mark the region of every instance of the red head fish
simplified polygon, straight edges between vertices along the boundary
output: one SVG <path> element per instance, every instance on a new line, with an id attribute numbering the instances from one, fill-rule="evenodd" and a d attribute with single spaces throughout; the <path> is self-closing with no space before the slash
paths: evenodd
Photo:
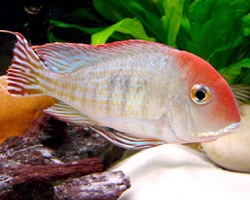
<path id="1" fill-rule="evenodd" d="M 190 53 L 172 48 L 162 44 L 138 40 L 131 40 L 95 46 L 82 44 L 62 43 L 56 43 L 30 47 L 26 40 L 21 34 L 7 31 L 1 31 L 14 34 L 17 39 L 14 50 L 14 57 L 8 71 L 8 92 L 16 96 L 41 95 L 46 94 L 54 97 L 64 102 L 55 105 L 44 111 L 64 121 L 82 125 L 96 131 L 115 144 L 125 148 L 144 148 L 165 143 L 177 143 L 202 142 L 214 140 L 226 134 L 236 131 L 240 124 L 240 114 L 233 94 L 228 84 L 212 66 L 202 59 Z M 109 132 L 105 127 L 115 129 Z"/>

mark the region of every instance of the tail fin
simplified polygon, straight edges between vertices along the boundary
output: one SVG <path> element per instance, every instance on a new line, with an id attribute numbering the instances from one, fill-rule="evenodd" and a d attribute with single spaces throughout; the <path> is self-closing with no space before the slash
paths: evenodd
<path id="1" fill-rule="evenodd" d="M 10 33 L 15 35 L 17 40 L 13 52 L 13 56 L 12 63 L 7 71 L 8 72 L 7 77 L 7 82 L 8 84 L 7 89 L 9 93 L 13 96 L 20 96 L 39 95 L 43 94 L 42 88 L 40 84 L 40 76 L 45 66 L 39 58 L 34 52 L 31 48 L 27 41 L 22 34 L 15 32 L 0 30 L 0 32 Z"/>

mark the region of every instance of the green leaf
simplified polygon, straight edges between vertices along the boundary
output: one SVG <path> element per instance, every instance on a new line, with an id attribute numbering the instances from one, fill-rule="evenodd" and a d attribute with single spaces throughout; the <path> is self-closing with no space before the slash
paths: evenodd
<path id="1" fill-rule="evenodd" d="M 134 38 L 138 39 L 142 39 L 150 41 L 155 41 L 155 39 L 153 38 L 149 38 L 146 33 L 141 23 L 141 22 L 136 19 L 133 19 L 127 18 L 105 29 L 104 30 L 93 35 L 92 34 L 91 40 L 91 44 L 95 45 L 100 44 L 105 44 L 108 39 L 115 31 L 118 32 L 125 34 L 129 34 L 130 35 Z"/>
<path id="2" fill-rule="evenodd" d="M 125 18 L 136 18 L 140 21 L 148 35 L 155 37 L 156 40 L 163 43 L 167 43 L 167 35 L 162 24 L 161 20 L 164 10 L 162 6 L 160 6 L 161 2 L 160 1 L 144 0 L 128 0 L 124 1 L 110 0 L 94 0 L 95 7 L 101 15 L 110 20 L 118 22 Z"/>
<path id="3" fill-rule="evenodd" d="M 29 26 L 29 23 L 27 22 L 22 26 L 25 27 Z"/>
<path id="4" fill-rule="evenodd" d="M 48 37 L 50 43 L 59 42 L 65 42 L 63 43 L 67 42 L 67 41 L 57 38 L 53 35 L 53 32 L 52 34 L 49 30 L 47 33 L 47 37 Z"/>
<path id="5" fill-rule="evenodd" d="M 181 24 L 179 32 L 177 36 L 177 42 L 176 40 L 177 49 L 187 50 L 187 45 L 188 41 L 192 40 L 191 39 L 191 35 L 192 31 L 191 29 L 191 25 L 188 18 L 185 16 L 183 16 L 181 22 Z"/>
<path id="6" fill-rule="evenodd" d="M 233 48 L 238 46 L 242 44 L 244 41 L 244 37 L 241 35 L 239 35 L 235 40 L 233 44 Z"/>
<path id="7" fill-rule="evenodd" d="M 87 19 L 93 21 L 100 22 L 98 23 L 103 23 L 98 16 L 89 9 L 84 7 L 76 7 L 78 8 L 74 9 L 75 10 L 71 12 L 72 17 L 76 18 Z"/>
<path id="8" fill-rule="evenodd" d="M 250 69 L 250 58 L 245 58 L 247 59 L 244 59 L 240 61 L 229 66 L 219 70 L 220 73 L 224 75 L 226 76 L 224 77 L 230 77 L 226 80 L 230 83 L 228 84 L 232 84 L 237 77 L 241 75 L 241 72 L 243 68 L 247 68 Z"/>
<path id="9" fill-rule="evenodd" d="M 186 16 L 183 16 L 181 20 L 181 26 L 186 32 L 190 34 L 191 32 L 191 26 L 189 20 Z"/>
<path id="10" fill-rule="evenodd" d="M 164 0 L 163 3 L 165 14 L 161 19 L 164 28 L 166 33 L 167 33 L 167 44 L 171 46 L 176 47 L 176 38 L 181 24 L 182 16 L 184 5 L 184 0 Z"/>
<path id="11" fill-rule="evenodd" d="M 250 85 L 250 70 L 245 71 L 247 72 L 244 71 L 244 73 L 242 77 L 240 78 L 242 79 L 239 79 L 238 83 L 243 84 L 245 84 Z"/>
<path id="12" fill-rule="evenodd" d="M 148 0 L 140 0 L 132 1 L 134 0 L 130 0 L 125 3 L 124 2 L 124 7 L 132 13 L 141 23 L 149 35 L 151 35 L 155 36 L 156 40 L 162 43 L 168 44 L 167 43 L 167 35 L 164 29 L 163 25 L 161 21 L 161 11 L 152 1 Z"/>
<path id="13" fill-rule="evenodd" d="M 246 3 L 246 0 L 197 0 L 193 2 L 190 8 L 190 16 L 189 20 L 192 22 L 191 27 L 192 32 L 191 35 L 191 41 L 188 41 L 187 50 L 203 58 L 208 61 L 217 69 L 222 68 L 231 64 L 230 62 L 233 61 L 232 56 L 234 57 L 234 62 L 239 59 L 232 54 L 233 48 L 237 45 L 241 45 L 243 40 L 240 38 L 241 18 L 244 17 L 249 10 L 249 8 Z M 237 54 L 237 52 L 234 52 L 235 56 Z"/>
<path id="14" fill-rule="evenodd" d="M 61 28 L 74 28 L 81 31 L 89 34 L 93 34 L 102 30 L 104 29 L 102 28 L 87 28 L 74 24 L 70 24 L 63 22 L 54 20 L 50 20 L 50 24 L 53 25 L 54 25 Z"/>
<path id="15" fill-rule="evenodd" d="M 242 20 L 243 34 L 245 36 L 249 36 L 250 34 L 250 12 L 249 14 L 242 18 Z"/>
<path id="16" fill-rule="evenodd" d="M 104 17 L 109 20 L 116 22 L 120 21 L 125 18 L 132 18 L 135 17 L 131 14 L 130 10 L 126 9 L 123 4 L 124 3 L 123 1 L 111 0 L 93 0 L 93 3 L 96 10 Z M 127 3 L 126 1 L 125 3 Z"/>

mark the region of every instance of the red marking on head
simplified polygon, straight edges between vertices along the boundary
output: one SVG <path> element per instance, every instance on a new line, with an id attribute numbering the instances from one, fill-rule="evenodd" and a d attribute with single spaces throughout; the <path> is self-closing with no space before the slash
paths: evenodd
<path id="1" fill-rule="evenodd" d="M 230 87 L 223 77 L 207 62 L 199 57 L 185 51 L 181 51 L 179 55 L 181 58 L 180 65 L 186 68 L 182 70 L 184 70 L 186 74 L 185 80 L 188 84 L 188 88 L 192 88 L 196 84 L 203 84 L 207 85 L 210 89 L 211 93 L 211 99 L 208 104 L 203 105 L 208 106 L 210 110 L 210 115 L 214 116 L 214 120 L 217 120 L 222 119 L 223 122 L 233 123 L 240 122 L 240 115 L 236 101 L 232 91 Z"/>

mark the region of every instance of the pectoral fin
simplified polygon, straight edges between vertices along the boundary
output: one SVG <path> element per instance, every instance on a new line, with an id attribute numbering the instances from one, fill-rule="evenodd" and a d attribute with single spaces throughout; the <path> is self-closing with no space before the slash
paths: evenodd
<path id="1" fill-rule="evenodd" d="M 94 127 L 90 126 L 88 128 L 98 133 L 102 136 L 108 140 L 112 143 L 120 147 L 128 149 L 136 149 L 138 150 L 156 146 L 164 144 L 164 143 L 165 142 L 154 139 L 146 139 L 140 138 L 123 133 L 119 132 L 112 132 L 103 130 L 97 127 Z"/>
<path id="2" fill-rule="evenodd" d="M 45 110 L 44 111 L 44 112 L 49 114 L 60 120 L 61 120 L 67 123 L 71 123 L 79 125 L 90 125 L 94 126 L 98 125 L 98 123 L 87 116 L 78 111 L 66 104 L 62 102 L 58 103 L 57 103 Z"/>
<path id="3" fill-rule="evenodd" d="M 235 97 L 238 102 L 242 102 L 246 101 L 250 99 L 250 86 L 248 85 L 242 85 L 238 84 L 240 85 L 234 85 L 230 86 Z"/>

